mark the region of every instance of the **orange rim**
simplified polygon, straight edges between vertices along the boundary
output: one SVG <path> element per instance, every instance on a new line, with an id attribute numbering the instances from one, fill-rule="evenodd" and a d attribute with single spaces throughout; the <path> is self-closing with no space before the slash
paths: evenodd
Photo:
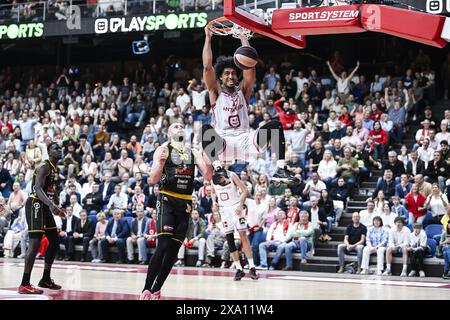
<path id="1" fill-rule="evenodd" d="M 221 35 L 225 36 L 230 34 L 232 30 L 234 23 L 228 19 L 224 17 L 220 17 L 211 21 L 207 24 L 207 26 L 214 34 Z"/>

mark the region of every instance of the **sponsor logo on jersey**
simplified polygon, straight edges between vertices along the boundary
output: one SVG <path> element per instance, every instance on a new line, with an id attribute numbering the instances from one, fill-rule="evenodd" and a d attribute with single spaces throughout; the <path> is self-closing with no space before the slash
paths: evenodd
<path id="1" fill-rule="evenodd" d="M 232 115 L 234 116 L 230 116 L 228 120 L 229 120 L 229 125 L 234 128 L 238 128 L 240 125 L 240 120 L 238 115 Z"/>
<path id="2" fill-rule="evenodd" d="M 171 226 L 164 225 L 163 228 L 164 231 L 173 231 L 174 228 Z"/>
<path id="3" fill-rule="evenodd" d="M 176 168 L 175 170 L 175 174 L 178 175 L 189 175 L 189 176 L 193 174 L 193 170 L 188 168 Z"/>

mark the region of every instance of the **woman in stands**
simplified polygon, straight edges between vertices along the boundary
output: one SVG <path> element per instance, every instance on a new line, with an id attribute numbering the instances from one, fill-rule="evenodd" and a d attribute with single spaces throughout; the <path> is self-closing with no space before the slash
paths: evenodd
<path id="1" fill-rule="evenodd" d="M 364 118 L 364 107 L 361 103 L 357 108 L 351 111 L 350 115 L 356 123 L 357 120 L 358 121 L 362 121 Z"/>
<path id="2" fill-rule="evenodd" d="M 400 148 L 400 153 L 397 157 L 399 161 L 401 161 L 404 165 L 406 171 L 408 161 L 409 162 L 410 160 L 411 162 L 411 158 L 409 154 L 409 151 L 406 145 L 402 145 L 401 150 Z"/>
<path id="3" fill-rule="evenodd" d="M 440 191 L 439 187 L 437 183 L 432 183 L 432 193 L 427 198 L 425 204 L 426 208 L 431 211 L 432 215 L 431 219 L 427 221 L 427 224 L 439 224 L 444 215 L 447 213 L 447 209 L 449 205 L 449 202 L 446 195 Z"/>
<path id="4" fill-rule="evenodd" d="M 275 222 L 278 213 L 281 209 L 276 205 L 276 201 L 275 197 L 270 197 L 269 201 L 268 202 L 268 209 L 266 217 L 265 226 L 267 228 L 269 228 L 271 224 Z"/>
<path id="5" fill-rule="evenodd" d="M 312 122 L 315 125 L 319 124 L 318 123 L 318 113 L 316 113 L 315 108 L 312 104 L 309 104 L 307 108 L 308 122 Z"/>
<path id="6" fill-rule="evenodd" d="M 405 198 L 405 205 L 409 213 L 409 217 L 408 221 L 410 225 L 415 222 L 423 223 L 427 213 L 425 204 L 426 198 L 425 194 L 420 194 L 417 184 L 413 184 L 410 191 Z"/>
<path id="7" fill-rule="evenodd" d="M 367 275 L 369 272 L 370 257 L 373 253 L 377 255 L 377 276 L 381 276 L 383 271 L 384 263 L 384 259 L 386 248 L 388 241 L 388 232 L 383 226 L 383 222 L 380 216 L 375 216 L 372 221 L 373 221 L 373 226 L 368 229 L 366 241 L 366 246 L 364 247 L 362 260 L 361 267 L 362 270 L 360 274 L 363 275 Z"/>
<path id="8" fill-rule="evenodd" d="M 374 198 L 375 207 L 374 211 L 375 211 L 377 215 L 382 215 L 384 210 L 384 205 L 388 202 L 385 197 L 383 190 L 380 190 L 377 194 L 375 200 Z"/>
<path id="9" fill-rule="evenodd" d="M 319 164 L 318 171 L 317 171 L 319 175 L 321 180 L 328 186 L 330 186 L 333 180 L 336 178 L 337 174 L 336 167 L 337 169 L 337 163 L 333 157 L 332 151 L 328 150 L 324 150 L 323 160 L 321 160 Z"/>
<path id="10" fill-rule="evenodd" d="M 269 180 L 267 176 L 268 175 L 262 174 L 258 177 L 257 183 L 255 187 L 255 193 L 260 192 L 261 188 L 268 188 L 269 186 Z"/>
<path id="11" fill-rule="evenodd" d="M 450 132 L 448 132 L 448 121 L 446 120 L 442 120 L 440 126 L 440 132 L 436 134 L 435 138 L 439 146 L 440 146 L 441 141 L 446 140 L 448 143 L 450 140 Z"/>
<path id="12" fill-rule="evenodd" d="M 383 157 L 388 140 L 387 139 L 387 132 L 382 129 L 380 121 L 376 121 L 373 125 L 373 129 L 369 133 L 369 137 L 373 137 L 373 158 L 377 161 L 379 161 L 383 159 Z"/>
<path id="13" fill-rule="evenodd" d="M 34 140 L 30 140 L 26 149 L 25 156 L 26 154 L 26 163 L 28 163 L 29 168 L 26 175 L 27 177 L 31 177 L 33 173 L 35 168 L 39 167 L 40 164 L 42 159 L 42 154 L 40 148 L 38 148 L 35 144 Z"/>

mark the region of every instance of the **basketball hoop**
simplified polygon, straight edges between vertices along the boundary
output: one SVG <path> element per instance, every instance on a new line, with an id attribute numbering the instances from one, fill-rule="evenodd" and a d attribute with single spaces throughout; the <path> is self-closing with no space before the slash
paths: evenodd
<path id="1" fill-rule="evenodd" d="M 235 38 L 239 39 L 244 36 L 247 40 L 253 36 L 254 32 L 240 26 L 236 24 L 224 17 L 221 17 L 216 19 L 209 22 L 207 26 L 210 31 L 215 35 L 226 36 L 230 35 Z"/>

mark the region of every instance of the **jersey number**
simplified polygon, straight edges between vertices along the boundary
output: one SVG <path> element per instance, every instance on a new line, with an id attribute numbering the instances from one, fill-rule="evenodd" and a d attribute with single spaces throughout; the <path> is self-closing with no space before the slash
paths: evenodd
<path id="1" fill-rule="evenodd" d="M 228 121 L 230 126 L 234 128 L 236 128 L 240 127 L 241 123 L 240 120 L 239 115 L 232 115 L 234 116 L 229 116 Z"/>

